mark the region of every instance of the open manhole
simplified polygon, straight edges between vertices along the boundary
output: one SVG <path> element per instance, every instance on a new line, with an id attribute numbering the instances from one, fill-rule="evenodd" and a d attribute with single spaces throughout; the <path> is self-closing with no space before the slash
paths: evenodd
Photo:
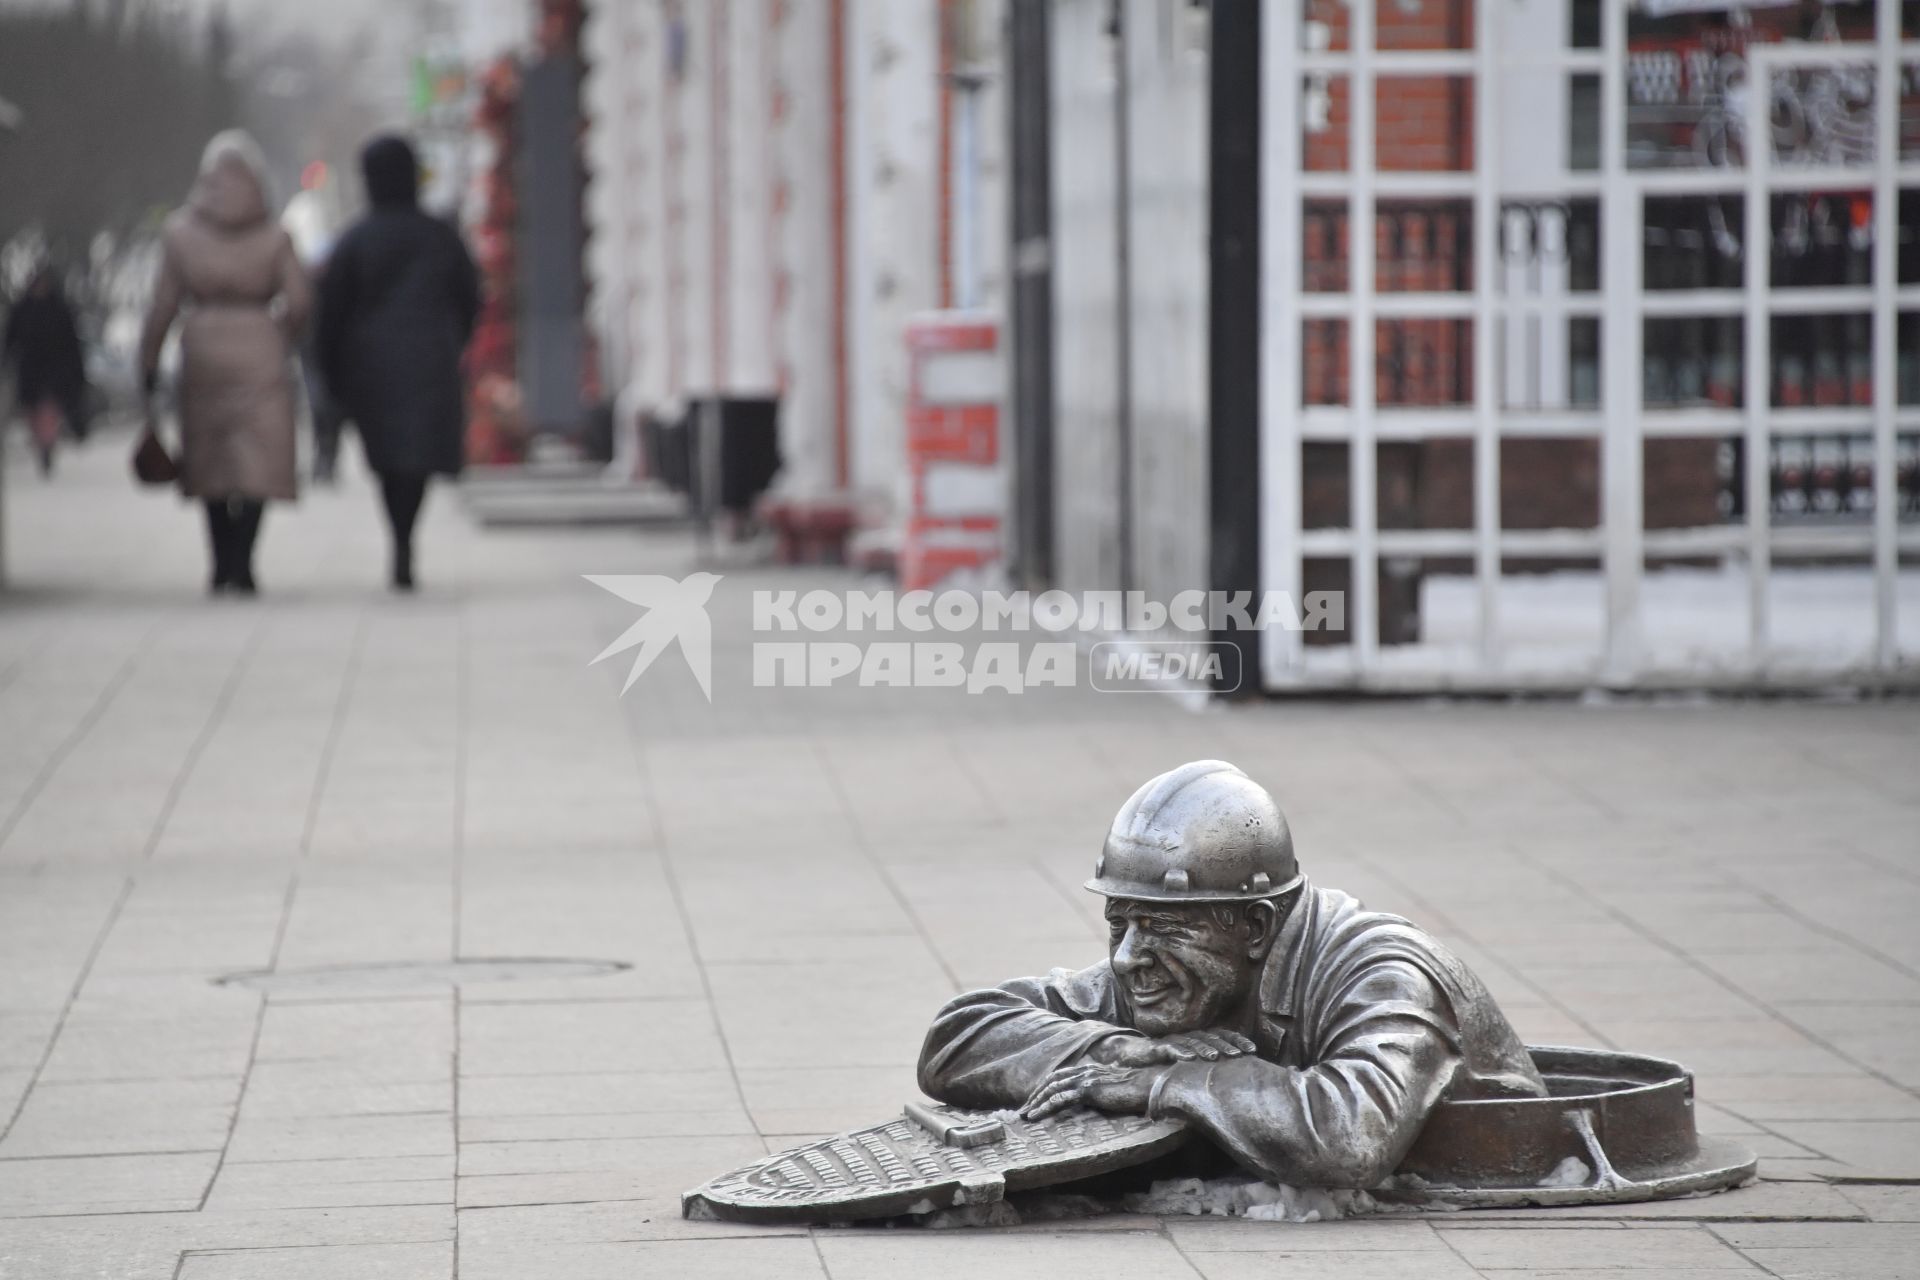
<path id="1" fill-rule="evenodd" d="M 213 980 L 216 985 L 241 987 L 276 994 L 313 992 L 414 990 L 491 983 L 597 977 L 631 968 L 630 963 L 605 960 L 546 958 L 475 958 L 448 962 L 381 962 L 274 971 L 258 970 L 224 975 Z"/>

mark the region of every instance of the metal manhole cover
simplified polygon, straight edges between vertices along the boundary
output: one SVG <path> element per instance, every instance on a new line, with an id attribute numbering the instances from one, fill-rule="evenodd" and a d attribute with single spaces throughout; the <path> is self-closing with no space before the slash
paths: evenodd
<path id="1" fill-rule="evenodd" d="M 907 1103 L 904 1117 L 777 1153 L 726 1174 L 682 1196 L 682 1213 L 688 1219 L 767 1223 L 846 1222 L 997 1202 L 1009 1192 L 1048 1186 L 1140 1164 L 1183 1144 L 1189 1136 L 1184 1123 L 1076 1109 L 1030 1122 L 1011 1112 L 976 1111 L 918 1102 Z"/>
<path id="2" fill-rule="evenodd" d="M 626 961 L 543 958 L 478 958 L 447 962 L 394 962 L 342 965 L 278 971 L 258 970 L 224 975 L 213 980 L 216 985 L 243 987 L 275 994 L 342 991 L 385 991 L 458 986 L 467 984 L 596 977 L 632 968 Z"/>

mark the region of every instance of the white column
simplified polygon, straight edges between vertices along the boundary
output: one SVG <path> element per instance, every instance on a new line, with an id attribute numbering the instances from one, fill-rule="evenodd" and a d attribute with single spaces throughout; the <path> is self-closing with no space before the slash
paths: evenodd
<path id="1" fill-rule="evenodd" d="M 1749 88 L 1745 123 L 1747 140 L 1743 271 L 1744 303 L 1744 447 L 1746 458 L 1744 497 L 1748 563 L 1749 661 L 1757 672 L 1766 665 L 1769 641 L 1770 541 L 1771 493 L 1769 271 L 1770 267 L 1771 211 L 1767 178 L 1772 161 L 1771 132 L 1767 112 L 1773 69 L 1767 59 L 1750 49 L 1747 70 Z"/>
<path id="2" fill-rule="evenodd" d="M 1642 207 L 1639 192 L 1627 173 L 1625 143 L 1626 117 L 1627 5 L 1605 6 L 1603 40 L 1605 55 L 1602 73 L 1602 254 L 1603 266 L 1602 522 L 1606 605 L 1603 672 L 1610 681 L 1628 682 L 1634 677 L 1641 660 L 1640 588 L 1643 571 L 1641 404 L 1642 326 L 1640 312 Z"/>
<path id="3" fill-rule="evenodd" d="M 904 435 L 908 366 L 903 339 L 907 317 L 936 305 L 938 297 L 939 155 L 937 131 L 938 7 L 934 0 L 848 0 L 850 99 L 848 179 L 851 322 L 852 475 L 855 486 L 904 510 L 907 494 Z"/>
<path id="4" fill-rule="evenodd" d="M 631 12 L 636 70 L 622 127 L 634 152 L 634 185 L 627 195 L 635 234 L 634 359 L 629 386 L 634 409 L 650 413 L 662 408 L 673 393 L 671 361 L 672 328 L 668 220 L 672 193 L 666 149 L 670 93 L 666 69 L 668 30 L 661 0 L 637 0 Z"/>
<path id="5" fill-rule="evenodd" d="M 1375 136 L 1374 9 L 1363 2 L 1350 7 L 1350 42 L 1353 60 L 1349 86 L 1350 263 L 1349 400 L 1351 564 L 1351 587 L 1347 613 L 1351 656 L 1356 670 L 1363 673 L 1373 666 L 1378 646 L 1377 457 L 1375 438 L 1375 280 L 1376 246 L 1375 199 Z"/>
<path id="6" fill-rule="evenodd" d="M 1260 564 L 1265 589 L 1301 602 L 1303 579 L 1300 545 L 1302 526 L 1301 392 L 1302 322 L 1296 305 L 1301 292 L 1301 206 L 1297 183 L 1301 168 L 1300 76 L 1298 53 L 1302 17 L 1297 0 L 1278 0 L 1262 14 L 1261 244 L 1262 284 L 1261 484 L 1262 504 Z M 1272 626 L 1262 632 L 1263 676 L 1268 687 L 1288 683 L 1302 659 L 1302 633 Z"/>
<path id="7" fill-rule="evenodd" d="M 1474 319 L 1474 421 L 1475 425 L 1473 513 L 1478 604 L 1478 655 L 1482 666 L 1490 671 L 1498 665 L 1498 594 L 1500 582 L 1500 389 L 1496 384 L 1496 257 L 1498 250 L 1500 147 L 1498 20 L 1492 4 L 1475 4 L 1475 180 L 1473 205 Z"/>
<path id="8" fill-rule="evenodd" d="M 727 74 L 725 78 L 726 206 L 720 215 L 727 237 L 723 335 L 727 358 L 724 392 L 736 396 L 769 397 L 775 392 L 771 282 L 773 225 L 769 205 L 773 159 L 770 120 L 770 83 L 773 72 L 771 34 L 768 23 L 769 0 L 729 0 L 726 6 Z"/>
<path id="9" fill-rule="evenodd" d="M 1873 348 L 1873 555 L 1875 586 L 1875 664 L 1883 671 L 1892 671 L 1898 660 L 1897 609 L 1898 531 L 1895 418 L 1897 411 L 1896 375 L 1898 190 L 1895 178 L 1899 159 L 1900 64 L 1898 54 L 1901 21 L 1900 6 L 1883 0 L 1877 13 L 1874 177 Z"/>
<path id="10" fill-rule="evenodd" d="M 784 492 L 813 497 L 835 489 L 837 411 L 835 380 L 835 275 L 833 224 L 836 197 L 832 177 L 832 32 L 829 0 L 787 0 L 768 32 L 773 66 L 769 123 L 775 197 L 772 218 L 773 255 L 771 264 L 774 340 L 773 377 L 781 389 L 780 440 L 783 465 L 779 483 Z"/>
<path id="11" fill-rule="evenodd" d="M 1047 253 L 1053 270 L 1053 347 L 1055 386 L 1055 585 L 1068 589 L 1113 589 L 1120 580 L 1119 463 L 1119 275 L 1116 94 L 1111 37 L 1105 34 L 1108 0 L 1056 0 L 1051 13 L 1052 234 L 1050 244 L 1017 246 L 1016 253 Z"/>
<path id="12" fill-rule="evenodd" d="M 630 338 L 627 308 L 632 282 L 628 253 L 628 195 L 633 185 L 628 134 L 620 125 L 628 81 L 635 73 L 625 47 L 629 13 L 617 9 L 599 14 L 584 29 L 586 77 L 582 93 L 586 124 L 585 149 L 589 178 L 586 220 L 591 232 L 586 270 L 593 300 L 589 322 L 599 339 L 602 373 L 610 387 L 617 387 L 629 370 Z"/>
<path id="13" fill-rule="evenodd" d="M 678 19 L 683 50 L 683 72 L 673 80 L 671 115 L 675 131 L 668 143 L 674 183 L 669 206 L 674 229 L 668 267 L 674 278 L 673 297 L 678 394 L 690 398 L 715 395 L 720 377 L 714 362 L 715 250 L 714 164 L 717 153 L 715 127 L 715 90 L 717 11 L 709 5 L 681 7 Z"/>

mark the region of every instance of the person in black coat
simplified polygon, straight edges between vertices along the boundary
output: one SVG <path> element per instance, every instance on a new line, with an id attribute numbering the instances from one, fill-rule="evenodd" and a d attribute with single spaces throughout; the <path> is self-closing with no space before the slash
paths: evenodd
<path id="1" fill-rule="evenodd" d="M 4 336 L 4 357 L 16 370 L 15 401 L 28 417 L 43 474 L 51 473 L 54 449 L 63 420 L 78 435 L 83 432 L 86 383 L 83 348 L 75 317 L 53 269 L 44 267 L 36 273 L 27 292 L 10 310 Z"/>
<path id="2" fill-rule="evenodd" d="M 461 359 L 480 312 L 479 274 L 457 231 L 418 206 L 418 162 L 412 147 L 401 137 L 389 135 L 374 139 L 363 151 L 362 164 L 371 210 L 344 235 L 330 257 L 320 288 L 317 339 L 324 380 L 348 417 L 356 422 L 370 468 L 378 474 L 393 536 L 392 584 L 397 591 L 414 588 L 412 532 L 431 475 L 459 473 L 464 462 L 465 396 Z"/>

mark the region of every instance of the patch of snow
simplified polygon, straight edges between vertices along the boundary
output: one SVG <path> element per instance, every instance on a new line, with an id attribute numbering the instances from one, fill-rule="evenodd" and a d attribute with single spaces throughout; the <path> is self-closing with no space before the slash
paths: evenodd
<path id="1" fill-rule="evenodd" d="M 1551 1173 L 1535 1184 L 1542 1188 L 1567 1188 L 1585 1186 L 1591 1182 L 1593 1176 L 1591 1168 L 1579 1157 L 1569 1156 L 1562 1160 Z"/>

